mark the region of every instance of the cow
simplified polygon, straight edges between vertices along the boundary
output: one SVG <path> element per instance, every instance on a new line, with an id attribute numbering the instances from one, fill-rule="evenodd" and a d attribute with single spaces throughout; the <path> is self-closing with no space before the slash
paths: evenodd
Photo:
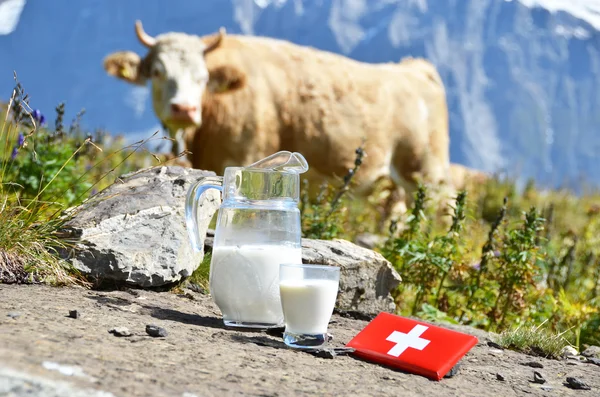
<path id="1" fill-rule="evenodd" d="M 451 186 L 457 190 L 461 190 L 466 189 L 474 185 L 480 185 L 486 182 L 490 179 L 490 176 L 487 174 L 478 170 L 456 163 L 450 163 L 450 180 Z"/>
<path id="2" fill-rule="evenodd" d="M 135 22 L 137 39 L 149 50 L 144 58 L 131 51 L 117 51 L 106 56 L 102 64 L 108 74 L 129 83 L 143 85 L 151 80 L 153 109 L 172 139 L 181 133 L 191 167 L 223 173 L 226 166 L 247 165 L 283 149 L 303 153 L 311 169 L 305 176 L 312 182 L 344 176 L 355 163 L 355 150 L 363 144 L 367 155 L 354 179 L 356 186 L 355 194 L 367 195 L 382 178 L 390 181 L 391 197 L 401 197 L 400 212 L 405 210 L 420 181 L 435 186 L 450 186 L 448 111 L 444 84 L 434 65 L 422 58 L 406 57 L 397 62 L 375 64 L 356 61 L 345 56 L 273 38 L 228 34 L 222 27 L 218 33 L 200 37 L 179 32 L 169 32 L 153 37 L 145 32 L 140 21 Z M 393 203 L 389 203 L 385 217 L 389 217 Z"/>

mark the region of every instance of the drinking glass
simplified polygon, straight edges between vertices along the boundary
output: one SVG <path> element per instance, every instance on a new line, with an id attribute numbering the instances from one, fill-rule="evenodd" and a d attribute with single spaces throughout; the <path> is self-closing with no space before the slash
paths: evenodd
<path id="1" fill-rule="evenodd" d="M 281 264 L 279 271 L 280 281 L 279 285 L 281 302 L 285 325 L 284 340 L 286 345 L 295 348 L 319 348 L 328 342 L 328 325 L 334 309 L 339 286 L 340 268 L 334 266 L 299 264 Z"/>

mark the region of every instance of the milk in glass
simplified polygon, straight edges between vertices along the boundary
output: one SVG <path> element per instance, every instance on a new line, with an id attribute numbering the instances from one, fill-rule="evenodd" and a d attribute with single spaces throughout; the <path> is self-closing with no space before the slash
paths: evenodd
<path id="1" fill-rule="evenodd" d="M 317 334 L 325 334 L 334 308 L 338 290 L 338 281 L 323 279 L 288 279 L 280 282 L 280 293 L 283 310 L 285 314 L 285 318 L 286 332 L 290 333 L 316 335 Z"/>
<path id="2" fill-rule="evenodd" d="M 214 246 L 211 262 L 210 288 L 213 299 L 221 311 L 225 324 L 246 323 L 271 324 L 283 325 L 283 315 L 280 297 L 279 282 L 279 263 L 301 263 L 301 248 L 282 245 L 258 245 Z"/>

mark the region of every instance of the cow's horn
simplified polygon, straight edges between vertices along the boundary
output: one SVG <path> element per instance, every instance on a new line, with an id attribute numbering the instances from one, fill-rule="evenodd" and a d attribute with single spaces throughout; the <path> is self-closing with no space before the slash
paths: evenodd
<path id="1" fill-rule="evenodd" d="M 148 48 L 149 48 L 153 47 L 156 43 L 156 39 L 153 37 L 147 34 L 143 29 L 141 21 L 137 20 L 135 23 L 135 29 L 137 37 L 142 44 Z"/>
<path id="2" fill-rule="evenodd" d="M 204 50 L 205 54 L 215 49 L 220 45 L 222 40 L 226 33 L 226 31 L 224 27 L 220 27 L 218 35 L 214 40 L 214 41 L 207 46 Z"/>

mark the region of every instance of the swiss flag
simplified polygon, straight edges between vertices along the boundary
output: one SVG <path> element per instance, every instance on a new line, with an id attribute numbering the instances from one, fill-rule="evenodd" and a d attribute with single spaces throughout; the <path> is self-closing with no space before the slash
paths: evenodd
<path id="1" fill-rule="evenodd" d="M 441 380 L 444 376 L 470 349 L 478 343 L 478 339 L 474 336 L 388 313 L 382 312 L 345 346 L 355 349 L 354 355 L 364 359 L 397 368 L 427 377 L 434 380 Z"/>

